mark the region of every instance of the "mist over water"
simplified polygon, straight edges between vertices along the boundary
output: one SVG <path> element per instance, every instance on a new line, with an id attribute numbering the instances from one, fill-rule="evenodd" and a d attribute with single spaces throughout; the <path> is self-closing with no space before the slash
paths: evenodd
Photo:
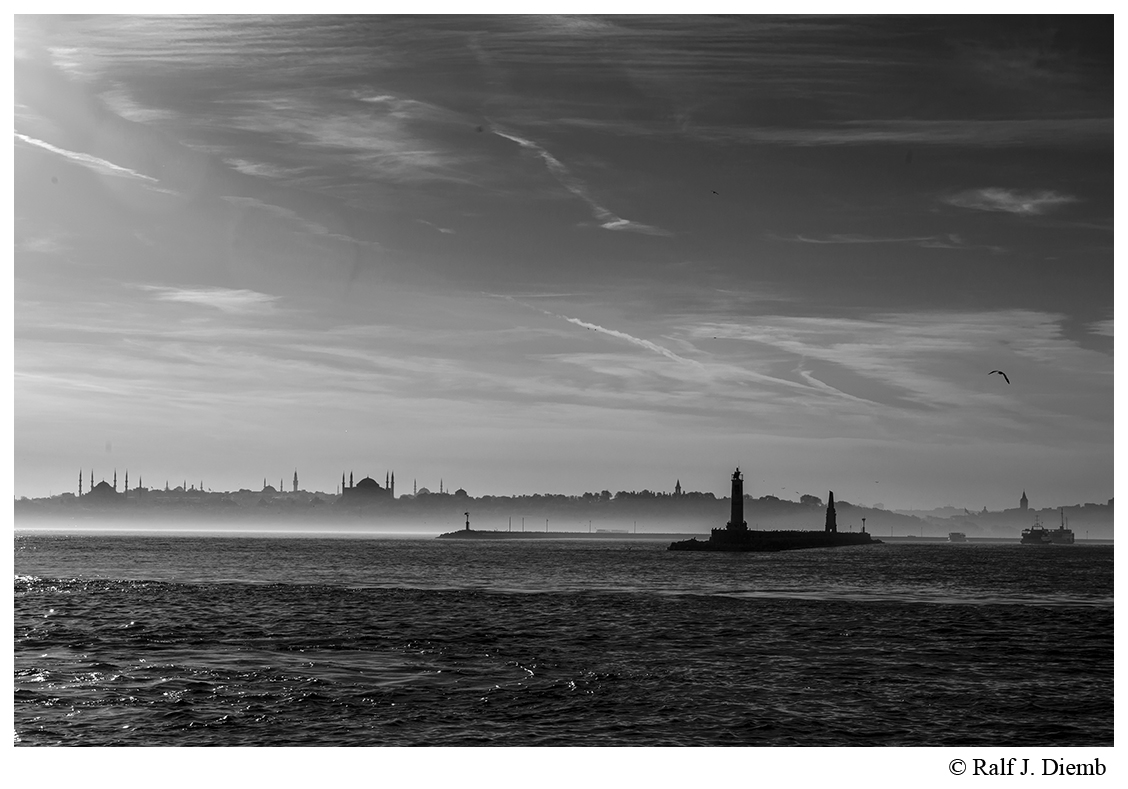
<path id="1" fill-rule="evenodd" d="M 1073 545 L 1057 552 L 1014 545 L 896 545 L 765 554 L 677 554 L 656 543 L 554 541 L 476 544 L 437 541 L 20 534 L 15 544 L 16 732 L 19 744 L 613 745 L 1112 744 L 1112 548 Z"/>

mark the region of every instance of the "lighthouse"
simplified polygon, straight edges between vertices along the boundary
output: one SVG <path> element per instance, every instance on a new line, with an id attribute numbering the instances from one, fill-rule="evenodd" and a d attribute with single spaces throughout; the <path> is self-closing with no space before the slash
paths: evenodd
<path id="1" fill-rule="evenodd" d="M 742 531 L 747 530 L 747 524 L 744 520 L 743 515 L 743 482 L 742 475 L 738 467 L 733 473 L 731 483 L 732 488 L 731 493 L 731 517 L 729 523 L 725 525 L 727 529 L 733 531 Z"/>

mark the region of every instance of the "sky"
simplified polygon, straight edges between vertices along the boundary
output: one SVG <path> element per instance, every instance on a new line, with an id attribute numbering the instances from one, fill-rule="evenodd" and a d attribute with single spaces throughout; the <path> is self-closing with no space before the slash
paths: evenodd
<path id="1" fill-rule="evenodd" d="M 14 495 L 75 492 L 79 474 L 230 491 L 299 478 L 302 489 L 334 492 L 342 474 L 396 476 L 397 491 L 464 487 L 472 496 L 684 488 L 726 495 L 732 468 L 744 471 L 746 494 L 797 499 L 800 492 L 888 508 L 1015 507 L 1024 490 L 1033 508 L 1106 501 L 1113 496 L 1113 54 L 1111 18 L 544 16 L 195 17 L 17 16 L 14 22 Z"/>

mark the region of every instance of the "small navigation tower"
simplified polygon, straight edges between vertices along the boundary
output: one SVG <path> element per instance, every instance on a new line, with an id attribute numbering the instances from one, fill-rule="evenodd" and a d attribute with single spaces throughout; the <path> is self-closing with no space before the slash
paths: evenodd
<path id="1" fill-rule="evenodd" d="M 836 511 L 834 504 L 834 498 L 833 491 L 830 491 L 828 504 L 826 513 L 825 532 L 830 533 L 837 533 Z"/>

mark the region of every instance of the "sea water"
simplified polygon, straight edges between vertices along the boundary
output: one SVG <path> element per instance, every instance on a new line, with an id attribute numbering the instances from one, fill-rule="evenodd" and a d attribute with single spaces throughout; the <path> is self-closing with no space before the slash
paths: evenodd
<path id="1" fill-rule="evenodd" d="M 636 745 L 747 746 L 830 745 L 1113 745 L 1113 548 L 1088 545 L 1041 547 L 1012 544 L 895 544 L 763 554 L 669 553 L 664 542 L 543 540 L 519 541 L 75 534 L 22 532 L 15 537 L 15 738 L 20 745 Z"/>

